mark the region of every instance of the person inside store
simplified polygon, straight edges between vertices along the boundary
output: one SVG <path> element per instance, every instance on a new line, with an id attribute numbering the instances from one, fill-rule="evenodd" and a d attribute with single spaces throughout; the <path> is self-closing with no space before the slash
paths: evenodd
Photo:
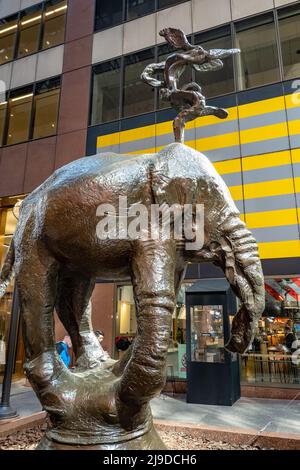
<path id="1" fill-rule="evenodd" d="M 131 346 L 132 342 L 129 337 L 123 336 L 117 336 L 115 339 L 115 344 L 118 350 L 124 352 Z"/>
<path id="2" fill-rule="evenodd" d="M 98 340 L 99 344 L 100 347 L 102 352 L 101 361 L 103 361 L 103 362 L 110 358 L 109 353 L 103 349 L 101 342 L 102 343 L 104 339 L 104 332 L 101 330 L 97 330 L 96 329 L 95 334 Z"/>
<path id="3" fill-rule="evenodd" d="M 290 326 L 286 326 L 285 329 L 285 344 L 288 349 L 292 352 L 293 352 L 297 349 L 293 348 L 293 343 L 295 342 L 296 338 Z"/>
<path id="4" fill-rule="evenodd" d="M 69 352 L 72 346 L 71 338 L 69 336 L 65 336 L 63 340 L 59 342 L 56 343 L 56 348 L 57 352 L 67 368 L 69 368 L 71 362 L 71 358 Z"/>

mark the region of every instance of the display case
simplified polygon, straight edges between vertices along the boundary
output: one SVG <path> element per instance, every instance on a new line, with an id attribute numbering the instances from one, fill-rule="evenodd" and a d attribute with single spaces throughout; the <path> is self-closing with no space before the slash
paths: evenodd
<path id="1" fill-rule="evenodd" d="M 237 310 L 237 300 L 228 283 L 221 279 L 199 281 L 187 290 L 186 295 L 187 325 L 187 402 L 192 403 L 219 405 L 231 405 L 240 398 L 240 384 L 239 363 L 237 355 L 229 352 L 224 348 L 230 336 L 230 320 L 235 314 Z"/>

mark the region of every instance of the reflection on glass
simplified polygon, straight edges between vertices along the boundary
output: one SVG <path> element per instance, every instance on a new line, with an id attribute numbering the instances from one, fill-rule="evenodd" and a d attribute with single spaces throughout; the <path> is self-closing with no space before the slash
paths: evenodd
<path id="1" fill-rule="evenodd" d="M 97 0 L 96 5 L 96 30 L 107 28 L 121 23 L 123 19 L 123 0 Z"/>
<path id="2" fill-rule="evenodd" d="M 141 81 L 140 76 L 146 66 L 154 61 L 154 49 L 148 49 L 148 50 L 125 57 L 124 91 L 123 112 L 123 116 L 126 117 L 143 113 L 154 111 L 154 90 L 150 87 Z"/>
<path id="3" fill-rule="evenodd" d="M 127 20 L 131 20 L 136 18 L 150 13 L 154 11 L 155 7 L 155 0 L 127 0 L 127 17 L 126 15 Z"/>
<path id="4" fill-rule="evenodd" d="M 55 46 L 64 42 L 65 26 L 66 17 L 67 9 L 67 0 L 62 1 L 60 0 L 52 0 L 47 3 L 44 15 L 45 21 L 44 25 L 43 40 L 43 49 Z"/>
<path id="5" fill-rule="evenodd" d="M 0 146 L 4 145 L 3 144 L 3 139 L 5 126 L 6 118 L 7 105 L 7 101 L 4 101 L 0 102 Z"/>
<path id="6" fill-rule="evenodd" d="M 17 220 L 13 206 L 19 201 L 19 198 L 9 198 L 9 206 L 2 206 L 2 200 L 0 198 L 0 269 L 3 264 L 5 258 L 14 233 L 16 228 Z M 12 304 L 14 285 L 12 281 L 8 287 L 7 291 L 4 296 L 0 299 L 0 383 L 2 382 L 3 374 L 5 369 L 6 359 L 6 354 L 8 343 L 8 338 L 11 315 Z M 16 362 L 14 370 L 14 378 L 18 378 L 23 377 L 24 349 L 21 337 L 18 335 L 16 359 Z"/>
<path id="7" fill-rule="evenodd" d="M 288 384 L 292 387 L 299 387 L 300 379 L 300 370 L 299 353 L 296 352 L 300 349 L 300 278 L 295 277 L 293 278 L 269 278 L 265 280 L 266 298 L 266 307 L 262 317 L 259 321 L 254 340 L 246 354 L 243 355 L 241 363 L 242 381 L 250 383 L 269 383 Z"/>
<path id="8" fill-rule="evenodd" d="M 280 10 L 278 11 L 279 22 L 279 29 L 283 61 L 284 75 L 285 80 L 300 77 L 300 6 L 296 7 Z"/>
<path id="9" fill-rule="evenodd" d="M 211 306 L 203 305 L 192 307 L 191 312 L 191 347 L 192 355 L 191 360 L 197 362 L 216 362 L 214 363 L 224 362 L 224 343 L 223 320 L 223 308 L 221 305 Z"/>
<path id="10" fill-rule="evenodd" d="M 11 17 L 9 18 L 0 20 L 0 64 L 10 61 L 14 59 L 14 53 L 16 37 L 17 30 L 18 26 L 18 22 L 16 17 Z"/>
<path id="11" fill-rule="evenodd" d="M 52 81 L 47 81 L 37 85 L 36 94 L 34 98 L 34 109 L 35 111 L 33 137 L 34 139 L 48 136 L 56 134 L 59 103 L 60 91 L 60 79 Z"/>
<path id="12" fill-rule="evenodd" d="M 208 99 L 209 98 L 230 93 L 235 91 L 234 82 L 234 74 L 233 57 L 229 57 L 224 59 L 223 58 L 224 67 L 220 70 L 209 72 L 196 72 L 196 82 L 202 85 L 204 94 Z M 201 45 L 205 50 L 216 49 L 232 49 L 232 41 L 230 29 L 230 26 L 227 27 L 219 28 L 206 33 L 202 33 L 195 36 L 195 44 Z"/>
<path id="13" fill-rule="evenodd" d="M 119 118 L 120 92 L 120 60 L 117 59 L 98 66 L 94 68 L 93 83 L 93 95 L 92 110 L 91 123 L 92 125 L 115 120 Z"/>
<path id="14" fill-rule="evenodd" d="M 30 54 L 37 52 L 39 47 L 39 43 L 40 31 L 42 19 L 42 6 L 26 10 L 22 15 L 20 21 L 19 32 L 19 36 L 18 57 L 23 57 Z"/>
<path id="15" fill-rule="evenodd" d="M 235 47 L 241 49 L 241 54 L 236 56 L 237 76 L 239 90 L 255 87 L 269 83 L 280 81 L 278 52 L 273 14 L 269 15 L 262 15 L 253 19 L 242 21 L 236 24 Z"/>
<path id="16" fill-rule="evenodd" d="M 29 136 L 30 120 L 31 117 L 32 101 L 33 94 L 31 90 L 27 89 L 23 92 L 13 93 L 12 92 L 9 100 L 8 117 L 9 119 L 8 128 L 7 145 L 14 144 L 28 140 Z"/>

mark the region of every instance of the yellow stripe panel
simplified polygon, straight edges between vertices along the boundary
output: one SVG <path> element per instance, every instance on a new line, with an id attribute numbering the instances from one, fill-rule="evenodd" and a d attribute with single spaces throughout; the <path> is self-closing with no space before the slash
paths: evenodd
<path id="1" fill-rule="evenodd" d="M 202 152 L 209 150 L 212 150 L 239 145 L 239 133 L 237 132 L 233 132 L 235 133 L 230 133 L 207 138 L 203 138 L 196 140 L 196 149 Z"/>
<path id="2" fill-rule="evenodd" d="M 294 241 L 269 242 L 267 242 L 258 244 L 259 248 L 260 257 L 263 259 L 287 258 L 300 257 L 300 243 L 299 239 Z"/>
<path id="3" fill-rule="evenodd" d="M 244 195 L 245 199 L 257 198 L 271 196 L 279 195 L 288 194 L 294 193 L 294 186 L 292 177 L 287 179 L 257 183 L 253 183 L 244 185 Z M 300 190 L 300 180 L 299 182 L 299 192 Z"/>
<path id="4" fill-rule="evenodd" d="M 285 96 L 285 100 L 286 108 L 289 109 L 293 108 L 298 107 L 300 106 L 300 95 L 299 91 L 297 94 L 296 92 Z"/>
<path id="5" fill-rule="evenodd" d="M 239 186 L 231 186 L 228 188 L 230 192 L 232 197 L 235 201 L 242 200 L 243 198 L 243 189 L 242 185 L 237 185 Z"/>
<path id="6" fill-rule="evenodd" d="M 97 148 L 109 146 L 114 145 L 118 145 L 120 141 L 120 136 L 119 132 L 115 133 L 102 136 L 99 136 L 97 139 Z"/>
<path id="7" fill-rule="evenodd" d="M 243 171 L 248 171 L 266 168 L 270 168 L 275 166 L 279 166 L 289 164 L 291 164 L 291 158 L 290 151 L 281 151 L 283 152 L 272 153 L 255 156 L 248 157 L 244 157 L 242 161 Z"/>
<path id="8" fill-rule="evenodd" d="M 241 162 L 239 158 L 238 159 L 234 159 L 220 162 L 217 162 L 213 163 L 213 164 L 215 168 L 221 175 L 233 173 L 237 172 L 241 172 Z"/>
<path id="9" fill-rule="evenodd" d="M 262 127 L 251 129 L 240 131 L 240 135 L 241 143 L 243 144 L 265 140 L 272 139 L 280 137 L 284 137 L 288 135 L 288 130 L 287 123 L 286 122 Z"/>
<path id="10" fill-rule="evenodd" d="M 214 116 L 203 116 L 205 117 L 198 118 L 194 121 L 195 123 L 195 127 L 200 127 L 217 124 L 221 122 L 220 119 Z M 238 111 L 237 107 L 234 107 L 230 108 L 226 108 L 229 114 L 227 119 L 226 117 L 226 122 L 239 119 L 238 118 Z"/>
<path id="11" fill-rule="evenodd" d="M 124 143 L 139 140 L 141 139 L 155 137 L 155 125 L 149 125 L 151 126 L 147 126 L 139 128 L 129 130 L 120 132 L 120 143 Z"/>
<path id="12" fill-rule="evenodd" d="M 298 224 L 297 212 L 296 209 L 285 209 L 287 210 L 269 211 L 253 213 L 246 214 L 246 221 L 248 228 L 260 228 L 280 226 L 293 225 Z"/>
<path id="13" fill-rule="evenodd" d="M 157 124 L 156 125 L 156 131 L 155 131 L 157 136 L 168 134 L 172 134 L 173 136 L 173 121 L 167 121 Z M 185 129 L 187 130 L 195 128 L 195 121 L 191 121 L 187 123 Z"/>
<path id="14" fill-rule="evenodd" d="M 260 101 L 247 104 L 243 105 L 240 105 L 238 109 L 240 118 L 244 118 L 262 114 L 269 113 L 274 111 L 283 110 L 285 109 L 285 101 L 283 96 L 278 97 Z"/>
<path id="15" fill-rule="evenodd" d="M 300 134 L 300 120 L 292 120 L 294 121 L 289 121 L 288 126 L 290 135 L 295 135 Z"/>
<path id="16" fill-rule="evenodd" d="M 295 149 L 291 151 L 292 157 L 292 162 L 295 163 L 300 163 L 300 149 Z"/>
<path id="17" fill-rule="evenodd" d="M 295 192 L 297 193 L 299 192 L 300 194 L 300 177 L 296 177 L 295 179 L 294 177 L 295 187 Z"/>

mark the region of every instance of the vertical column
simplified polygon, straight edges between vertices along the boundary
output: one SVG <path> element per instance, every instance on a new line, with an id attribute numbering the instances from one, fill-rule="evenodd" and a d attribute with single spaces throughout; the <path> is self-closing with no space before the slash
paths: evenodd
<path id="1" fill-rule="evenodd" d="M 115 284 L 96 284 L 92 299 L 92 321 L 94 330 L 102 330 L 104 333 L 104 338 L 102 346 L 111 356 L 113 352 L 114 338 L 114 306 L 115 288 Z"/>
<path id="2" fill-rule="evenodd" d="M 58 168 L 78 158 L 85 156 L 86 148 L 87 131 L 89 114 L 92 51 L 95 10 L 95 0 L 69 0 L 66 27 L 66 41 L 65 45 L 60 109 L 59 116 L 55 167 Z"/>

